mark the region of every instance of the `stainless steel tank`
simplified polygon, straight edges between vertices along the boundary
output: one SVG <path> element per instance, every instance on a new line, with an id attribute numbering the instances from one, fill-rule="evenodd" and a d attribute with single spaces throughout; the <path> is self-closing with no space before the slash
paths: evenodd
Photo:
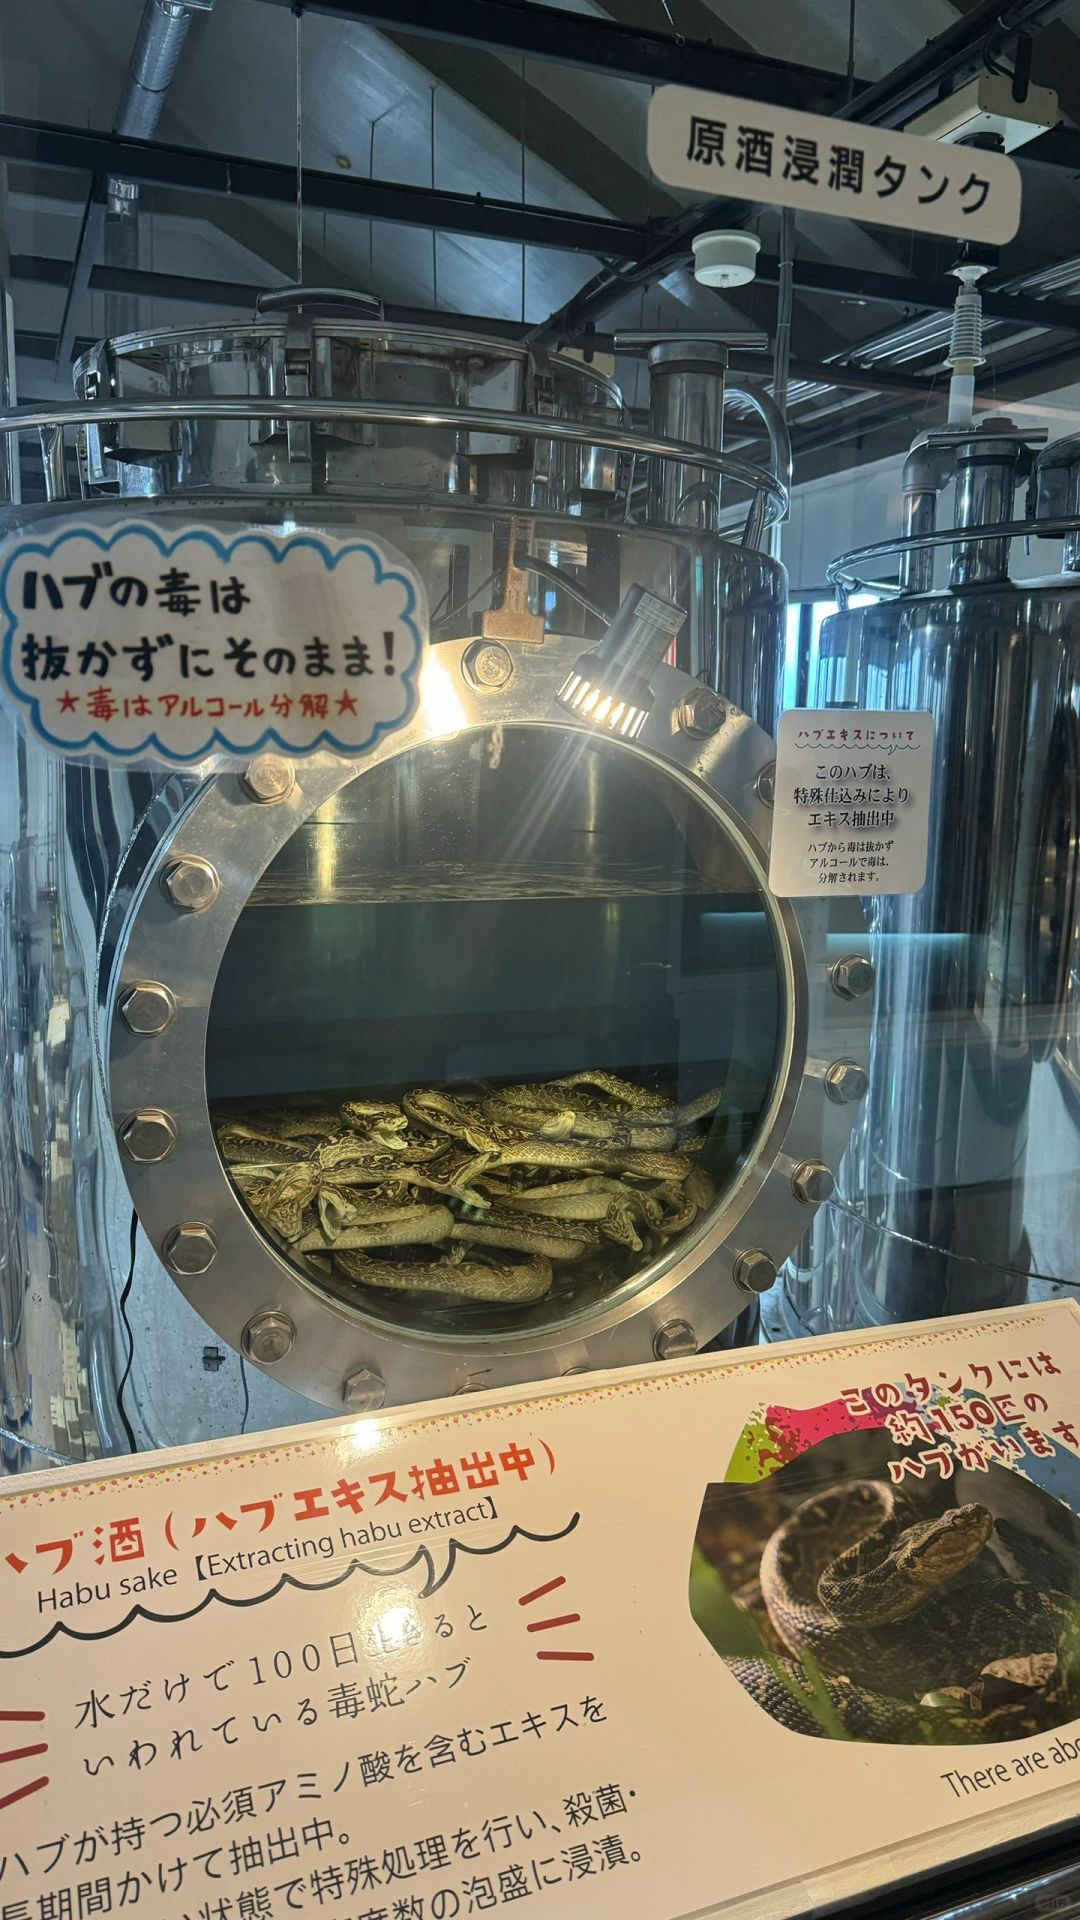
<path id="1" fill-rule="evenodd" d="M 904 470 L 904 536 L 835 562 L 842 609 L 823 624 L 807 704 L 929 711 L 937 727 L 927 877 L 919 893 L 867 901 L 876 983 L 869 1094 L 842 1166 L 838 1190 L 785 1270 L 783 1320 L 790 1331 L 847 1328 L 1021 1302 L 1080 1285 L 1080 1134 L 1077 1129 L 1077 880 L 1080 681 L 1080 583 L 1075 576 L 1080 445 L 1060 441 L 1032 460 L 1033 441 L 1001 418 L 921 436 Z M 1064 570 L 1050 579 L 1012 583 L 1008 569 L 1013 538 L 1062 535 Z M 899 591 L 872 578 L 876 561 L 899 552 Z M 937 498 L 953 483 L 952 526 L 935 529 Z M 861 585 L 887 594 L 877 605 L 847 608 L 847 596 Z M 1030 473 L 1030 518 L 1014 519 L 1016 485 Z M 933 588 L 937 560 L 948 563 L 948 580 Z"/>
<path id="2" fill-rule="evenodd" d="M 150 518 L 162 532 L 196 518 L 227 532 L 363 527 L 405 555 L 423 579 L 431 609 L 430 647 L 416 713 L 361 760 L 303 754 L 173 769 L 53 759 L 5 720 L 1 790 L 4 815 L 5 1094 L 15 1121 L 1 1183 L 8 1252 L 2 1278 L 5 1467 L 189 1439 L 683 1352 L 752 1334 L 757 1304 L 839 1158 L 852 1121 L 825 1083 L 838 1057 L 864 1060 L 867 1013 L 834 990 L 836 950 L 860 952 L 861 915 L 773 899 L 766 882 L 772 747 L 766 734 L 716 687 L 726 650 L 775 656 L 782 629 L 783 571 L 755 543 L 784 506 L 786 479 L 712 446 L 633 432 L 611 382 L 578 361 L 491 340 L 390 326 L 302 289 L 250 324 L 105 342 L 80 364 L 78 404 L 6 417 L 4 432 L 40 432 L 49 504 L 7 510 L 6 531 Z M 653 647 L 630 729 L 581 672 L 607 673 L 626 609 L 644 600 L 676 611 L 676 666 Z M 679 493 L 667 521 L 635 509 L 636 478 L 671 465 L 747 495 L 743 545 L 722 540 Z M 383 1129 L 376 1215 L 326 1142 L 380 1122 L 342 1119 L 344 1101 L 378 1102 Z M 555 1121 L 495 1121 L 493 1101 L 555 1099 Z"/>

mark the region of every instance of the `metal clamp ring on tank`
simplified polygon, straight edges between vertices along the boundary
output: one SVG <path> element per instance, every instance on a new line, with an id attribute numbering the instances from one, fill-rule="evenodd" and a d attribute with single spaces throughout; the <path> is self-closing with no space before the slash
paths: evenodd
<path id="1" fill-rule="evenodd" d="M 67 498 L 60 439 L 65 428 L 101 424 L 104 414 L 111 423 L 142 420 L 153 421 L 215 419 L 414 425 L 516 435 L 533 440 L 595 445 L 612 451 L 697 467 L 750 489 L 752 496 L 744 537 L 750 545 L 763 524 L 757 500 L 766 499 L 765 528 L 787 515 L 788 490 L 776 475 L 747 460 L 680 441 L 555 418 L 545 418 L 473 407 L 454 409 L 374 402 L 250 396 L 216 400 L 176 399 L 88 405 L 65 403 L 42 409 L 29 408 L 0 415 L 0 436 L 36 430 L 42 437 L 50 499 Z"/>
<path id="2" fill-rule="evenodd" d="M 580 659 L 581 639 L 550 636 L 540 646 L 508 650 L 509 677 L 478 673 L 475 640 L 445 641 L 429 656 L 415 719 L 357 767 L 329 757 L 213 775 L 145 821 L 117 881 L 102 949 L 108 1092 L 133 1205 L 176 1285 L 221 1338 L 272 1368 L 276 1379 L 332 1407 L 349 1403 L 349 1381 L 362 1374 L 390 1404 L 644 1360 L 671 1350 L 671 1325 L 685 1323 L 690 1346 L 705 1346 L 768 1284 L 830 1186 L 866 1083 L 869 1000 L 842 992 L 835 963 L 866 952 L 858 903 L 775 900 L 765 879 L 771 816 L 760 777 L 775 748 L 751 720 L 670 666 L 652 670 L 652 705 L 633 744 L 604 734 L 560 709 L 553 696 Z M 380 820 L 401 822 L 426 806 L 449 877 L 443 899 L 459 930 L 453 952 L 483 966 L 486 896 L 494 887 L 496 920 L 524 898 L 513 866 L 516 826 L 538 818 L 577 782 L 583 804 L 597 806 L 611 781 L 610 818 L 630 827 L 629 856 L 675 844 L 718 909 L 695 917 L 693 943 L 710 940 L 710 919 L 721 926 L 711 950 L 686 948 L 684 877 L 669 877 L 662 924 L 679 943 L 647 960 L 640 989 L 617 973 L 584 1030 L 591 1038 L 609 1017 L 635 1029 L 634 993 L 648 991 L 649 968 L 677 965 L 686 973 L 682 1018 L 699 1022 L 702 1052 L 722 1050 L 712 1028 L 738 1003 L 744 1028 L 716 1112 L 717 1190 L 642 1268 L 628 1254 L 614 1279 L 577 1280 L 572 1259 L 547 1295 L 507 1308 L 468 1302 L 451 1313 L 425 1299 L 340 1284 L 318 1253 L 292 1252 L 263 1229 L 224 1162 L 211 1105 L 232 1050 L 243 1058 L 244 1021 L 265 1025 L 263 1060 L 305 1043 L 292 1037 L 315 938 L 298 957 L 273 930 L 274 876 L 285 871 L 290 914 L 304 875 L 308 900 L 370 896 L 383 919 L 328 963 L 345 988 L 336 1044 L 347 1054 L 353 1018 L 395 1066 L 414 1043 L 439 996 L 464 991 L 436 944 L 422 951 L 406 917 L 399 937 L 387 915 L 407 912 L 382 867 L 363 869 Z M 483 981 L 491 994 L 533 946 L 583 978 L 577 927 L 599 929 L 618 906 L 603 868 L 600 917 L 559 921 L 576 903 L 534 864 L 518 946 L 499 948 Z M 595 1180 L 618 1165 L 649 1174 L 660 1206 L 665 1176 L 684 1178 L 671 1122 L 657 1158 L 631 1112 Z M 426 1097 L 437 1128 L 455 1089 L 484 1071 L 485 1022 L 479 1019 L 443 1107 Z M 411 969 L 418 998 L 384 1029 L 377 999 Z M 574 1230 L 559 1219 L 537 1218 L 535 1240 L 541 1262 Z M 465 828 L 466 867 L 445 858 L 456 794 Z M 531 1174 L 526 1203 L 544 1209 L 558 1174 Z M 749 942 L 750 1003 L 735 1000 L 740 939 Z M 532 1156 L 563 1168 L 559 1117 L 553 1146 Z M 588 1083 L 563 1099 L 594 1112 Z M 664 883 L 645 874 L 645 912 Z M 492 1006 L 491 1018 L 513 1037 L 513 1018 Z M 470 946 L 460 915 L 474 916 Z"/>

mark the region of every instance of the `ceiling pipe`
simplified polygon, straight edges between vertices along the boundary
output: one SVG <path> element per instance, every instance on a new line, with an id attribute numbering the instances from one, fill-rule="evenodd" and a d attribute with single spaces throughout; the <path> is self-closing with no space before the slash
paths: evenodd
<path id="1" fill-rule="evenodd" d="M 153 139 L 195 12 L 211 10 L 214 0 L 145 0 L 114 123 L 114 131 L 122 137 Z M 104 230 L 104 260 L 108 267 L 132 270 L 139 267 L 139 184 L 118 176 L 108 176 Z M 115 294 L 107 301 L 107 329 L 111 336 L 132 331 L 138 324 L 138 300 L 130 294 Z"/>

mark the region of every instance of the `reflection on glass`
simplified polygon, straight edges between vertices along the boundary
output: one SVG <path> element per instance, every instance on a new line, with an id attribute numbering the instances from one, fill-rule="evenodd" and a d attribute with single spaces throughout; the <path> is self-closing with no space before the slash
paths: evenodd
<path id="1" fill-rule="evenodd" d="M 741 1166 L 769 1098 L 783 1019 L 771 928 L 749 867 L 711 806 L 639 754 L 555 725 L 463 732 L 402 755 L 359 777 L 296 834 L 265 874 L 237 925 L 214 990 L 207 1053 L 208 1088 L 221 1154 L 246 1205 L 270 1237 L 320 1286 L 393 1323 L 475 1334 L 554 1323 L 589 1309 L 699 1233 Z"/>

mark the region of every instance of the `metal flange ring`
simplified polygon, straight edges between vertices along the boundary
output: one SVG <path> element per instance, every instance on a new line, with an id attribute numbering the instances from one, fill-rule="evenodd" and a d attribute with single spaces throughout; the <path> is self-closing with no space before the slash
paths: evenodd
<path id="1" fill-rule="evenodd" d="M 443 643 L 430 655 L 413 721 L 358 763 L 323 754 L 294 760 L 291 780 L 253 781 L 238 769 L 176 782 L 136 838 L 117 887 L 103 945 L 109 975 L 102 983 L 108 1097 L 117 1133 L 144 1109 L 167 1114 L 176 1138 L 159 1161 L 120 1157 L 138 1216 L 176 1285 L 221 1338 L 273 1370 L 275 1379 L 331 1407 L 348 1403 L 346 1381 L 376 1379 L 388 1405 L 650 1359 L 662 1329 L 685 1322 L 701 1347 L 746 1309 L 746 1280 L 779 1266 L 808 1224 L 811 1191 L 797 1169 L 837 1166 L 858 1106 L 830 1098 L 828 1077 L 841 1063 L 861 1072 L 868 1054 L 869 1001 L 836 992 L 830 970 L 837 957 L 866 954 L 858 904 L 780 901 L 769 895 L 766 876 L 770 812 L 760 774 L 773 760 L 773 743 L 745 716 L 729 708 L 723 723 L 706 735 L 680 726 L 678 717 L 698 686 L 667 666 L 654 675 L 655 702 L 637 742 L 607 745 L 673 780 L 702 806 L 733 844 L 765 903 L 780 979 L 781 1029 L 772 1089 L 741 1171 L 694 1235 L 591 1309 L 552 1325 L 477 1336 L 405 1328 L 332 1296 L 272 1244 L 243 1205 L 215 1146 L 205 1085 L 211 1000 L 227 946 L 257 882 L 289 839 L 322 805 L 374 767 L 450 735 L 489 732 L 494 724 L 598 737 L 555 705 L 553 695 L 581 650 L 578 639 L 555 639 L 517 652 L 507 688 L 487 689 L 466 671 L 469 641 Z M 130 995 L 150 983 L 169 996 L 170 1020 L 133 1031 Z M 194 877 L 179 893 L 205 905 L 177 909 L 177 874 L 188 866 Z"/>

